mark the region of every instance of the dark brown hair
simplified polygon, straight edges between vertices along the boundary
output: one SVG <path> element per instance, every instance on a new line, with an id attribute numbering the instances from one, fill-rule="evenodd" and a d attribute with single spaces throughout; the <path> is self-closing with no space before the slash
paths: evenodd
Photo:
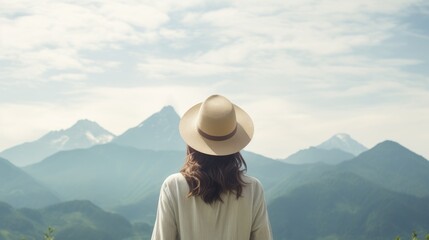
<path id="1" fill-rule="evenodd" d="M 242 178 L 243 173 L 247 170 L 247 166 L 242 156 L 239 152 L 230 155 L 222 156 L 213 156 L 202 153 L 188 146 L 187 151 L 186 161 L 183 167 L 180 171 L 187 181 L 189 188 L 188 197 L 195 196 L 202 197 L 203 201 L 209 204 L 219 201 L 223 202 L 221 196 L 222 193 L 227 192 L 235 193 L 237 198 L 241 197 L 243 187 L 246 184 Z"/>

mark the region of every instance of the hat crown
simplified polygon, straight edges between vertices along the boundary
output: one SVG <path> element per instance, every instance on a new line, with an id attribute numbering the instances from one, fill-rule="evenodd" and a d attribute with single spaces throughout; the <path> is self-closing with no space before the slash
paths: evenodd
<path id="1" fill-rule="evenodd" d="M 204 133 L 213 136 L 226 136 L 230 134 L 236 130 L 237 124 L 235 109 L 233 104 L 229 100 L 222 96 L 218 95 L 213 95 L 208 98 L 202 103 L 198 113 L 197 124 L 198 129 Z"/>

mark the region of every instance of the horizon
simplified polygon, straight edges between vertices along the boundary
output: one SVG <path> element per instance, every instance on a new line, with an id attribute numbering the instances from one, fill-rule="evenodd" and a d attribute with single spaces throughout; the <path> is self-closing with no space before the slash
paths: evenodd
<path id="1" fill-rule="evenodd" d="M 0 14 L 0 151 L 37 138 L 50 131 L 66 128 L 81 119 L 91 119 L 117 136 L 139 123 L 166 105 L 172 105 L 180 116 L 190 107 L 212 94 L 222 94 L 249 113 L 255 124 L 255 135 L 247 150 L 274 158 L 284 158 L 301 149 L 319 144 L 337 133 L 346 133 L 369 148 L 385 140 L 392 140 L 429 159 L 429 58 L 429 2 L 418 0 L 401 0 L 384 4 L 368 0 L 356 2 L 310 1 L 289 2 L 267 1 L 230 1 L 210 2 L 190 0 L 153 2 L 147 1 L 108 2 L 95 0 L 79 2 L 45 0 L 41 3 L 25 0 L 2 3 Z"/>
<path id="2" fill-rule="evenodd" d="M 402 144 L 399 142 L 389 139 L 385 139 L 377 143 L 372 146 L 368 146 L 364 144 L 358 140 L 354 138 L 350 134 L 342 132 L 337 133 L 333 134 L 318 144 L 305 147 L 306 148 L 297 149 L 290 154 L 286 156 L 280 157 L 275 157 L 267 155 L 247 149 L 247 147 L 242 150 L 248 151 L 268 157 L 277 160 L 285 159 L 298 152 L 302 150 L 308 149 L 313 147 L 317 147 L 321 144 L 329 140 L 334 137 L 343 138 L 339 135 L 345 135 L 349 137 L 353 140 L 361 144 L 369 150 L 373 148 L 379 144 L 387 142 L 393 142 L 398 144 L 404 147 L 417 154 L 422 156 L 429 161 L 429 158 L 411 149 L 407 146 Z M 27 143 L 31 142 L 36 141 L 42 137 L 52 132 L 56 132 L 68 130 L 75 126 L 80 122 L 84 121 L 88 121 L 92 123 L 96 123 L 100 127 L 114 135 L 114 139 L 115 138 L 123 134 L 129 130 L 133 128 L 138 127 L 149 118 L 161 112 L 166 108 L 171 107 L 175 112 L 180 117 L 173 105 L 164 105 L 158 112 L 153 113 L 143 120 L 136 126 L 131 126 L 124 131 L 118 134 L 114 133 L 97 122 L 87 118 L 82 119 L 78 119 L 75 123 L 70 126 L 59 129 L 51 130 L 40 136 L 35 139 L 22 142 Z M 113 141 L 110 141 L 106 143 L 97 143 L 93 145 L 101 145 L 110 143 Z M 8 149 L 8 148 L 4 149 L 0 149 L 0 153 L 1 152 Z M 355 157 L 359 155 L 358 153 Z M 16 145 L 11 147 L 18 146 Z"/>

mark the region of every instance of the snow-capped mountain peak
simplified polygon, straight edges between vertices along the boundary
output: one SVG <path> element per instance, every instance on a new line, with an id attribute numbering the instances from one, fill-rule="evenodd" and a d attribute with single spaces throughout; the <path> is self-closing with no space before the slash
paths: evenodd
<path id="1" fill-rule="evenodd" d="M 112 141 L 115 136 L 100 126 L 95 122 L 85 119 L 83 119 L 78 121 L 72 126 L 70 128 L 57 131 L 53 131 L 47 134 L 37 141 L 49 142 L 53 146 L 61 149 L 59 150 L 65 150 L 77 148 L 86 148 L 96 144 L 103 144 Z"/>
<path id="2" fill-rule="evenodd" d="M 319 145 L 318 144 L 317 148 L 330 150 L 328 149 L 339 149 L 343 151 L 348 152 L 356 156 L 363 152 L 367 150 L 367 148 L 363 145 L 352 138 L 349 134 L 343 133 L 338 133 L 330 138 Z"/>
<path id="3" fill-rule="evenodd" d="M 65 145 L 68 141 L 70 139 L 67 135 L 63 135 L 58 138 L 53 139 L 50 141 L 50 145 L 53 146 L 61 146 L 61 147 Z"/>
<path id="4" fill-rule="evenodd" d="M 103 128 L 95 122 L 85 119 L 78 121 L 68 129 L 63 129 L 49 132 L 37 140 L 35 141 L 29 142 L 7 149 L 0 154 L 18 166 L 23 166 L 35 163 L 61 150 L 69 150 L 79 148 L 87 148 L 97 144 L 103 144 L 112 141 L 116 136 Z"/>
<path id="5" fill-rule="evenodd" d="M 96 122 L 86 119 L 80 119 L 82 120 L 78 120 L 73 126 L 69 128 L 70 130 L 85 129 L 101 128 Z"/>
<path id="6" fill-rule="evenodd" d="M 349 135 L 345 133 L 339 133 L 333 136 L 335 137 L 342 140 L 343 141 L 347 141 L 351 139 L 350 135 Z"/>
<path id="7" fill-rule="evenodd" d="M 92 141 L 95 144 L 104 144 L 109 142 L 113 140 L 115 136 L 111 134 L 102 134 L 97 136 L 93 136 L 95 135 L 89 131 L 88 130 L 85 134 L 88 140 Z"/>

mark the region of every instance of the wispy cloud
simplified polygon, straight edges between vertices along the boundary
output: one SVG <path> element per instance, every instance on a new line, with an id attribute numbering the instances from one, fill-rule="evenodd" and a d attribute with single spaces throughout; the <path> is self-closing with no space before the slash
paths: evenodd
<path id="1" fill-rule="evenodd" d="M 72 125 L 79 119 L 90 119 L 96 121 L 109 130 L 119 135 L 129 128 L 137 125 L 152 114 L 158 111 L 165 105 L 173 105 L 180 115 L 189 107 L 212 93 L 209 89 L 193 87 L 185 87 L 178 85 L 170 85 L 172 86 L 156 87 L 118 88 L 104 87 L 98 87 L 77 91 L 70 91 L 66 94 L 73 99 L 65 103 L 58 101 L 48 103 L 40 102 L 4 103 L 0 102 L 0 126 L 3 129 L 0 134 L 2 140 L 0 144 L 7 146 L 15 145 L 21 143 L 23 138 L 29 141 L 36 139 L 49 131 L 67 128 Z M 5 136 L 8 136 L 5 142 Z"/>
<path id="2" fill-rule="evenodd" d="M 96 64 L 92 64 L 95 60 L 88 56 L 87 52 L 115 49 L 125 44 L 136 45 L 152 41 L 159 37 L 179 36 L 179 32 L 172 30 L 162 30 L 159 35 L 157 32 L 163 24 L 169 21 L 168 11 L 138 1 L 125 3 L 120 1 L 116 2 L 110 1 L 73 2 L 43 1 L 36 4 L 31 1 L 15 1 L 2 3 L 2 10 L 0 17 L 1 32 L 0 57 L 3 61 L 8 61 L 15 68 L 1 69 L 5 78 L 21 79 L 26 77 L 33 80 L 41 78 L 49 71 L 75 70 L 83 72 L 104 71 L 106 67 L 102 59 L 97 59 Z"/>
<path id="3" fill-rule="evenodd" d="M 238 69 L 226 65 L 222 65 L 212 64 L 202 62 L 171 59 L 155 59 L 151 58 L 144 63 L 140 63 L 138 66 L 140 71 L 149 78 L 168 78 L 193 77 L 197 77 L 214 76 L 236 71 Z"/>
<path id="4" fill-rule="evenodd" d="M 166 104 L 173 104 L 181 112 L 210 93 L 221 93 L 236 101 L 255 116 L 257 136 L 250 149 L 272 156 L 284 156 L 300 148 L 318 143 L 336 132 L 348 132 L 370 145 L 388 137 L 411 143 L 420 151 L 429 153 L 421 143 L 429 141 L 421 129 L 428 129 L 429 81 L 427 74 L 429 48 L 425 47 L 429 34 L 426 26 L 428 2 L 421 0 L 393 0 L 388 3 L 370 0 L 354 1 L 313 0 L 293 1 L 274 1 L 239 0 L 208 2 L 195 0 L 137 1 L 103 1 L 99 0 L 63 1 L 44 0 L 38 1 L 0 1 L 0 125 L 22 132 L 0 131 L 0 146 L 8 146 L 25 137 L 25 131 L 34 136 L 38 133 L 70 125 L 79 118 L 92 118 L 116 133 L 134 125 Z M 31 124 L 27 122 L 29 114 L 35 119 Z M 13 126 L 29 126 L 21 129 Z M 277 140 L 284 137 L 286 142 Z"/>

